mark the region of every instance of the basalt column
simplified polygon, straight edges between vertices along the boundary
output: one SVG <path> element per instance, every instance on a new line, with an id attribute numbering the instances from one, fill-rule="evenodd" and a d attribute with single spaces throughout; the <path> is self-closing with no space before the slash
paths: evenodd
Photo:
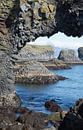
<path id="1" fill-rule="evenodd" d="M 13 44 L 11 44 L 11 32 L 9 27 L 8 26 L 9 23 L 11 26 L 10 21 L 7 21 L 8 17 L 11 15 L 13 19 L 14 15 L 13 17 L 14 14 L 10 15 L 11 11 L 14 7 L 16 3 L 16 1 L 12 0 L 0 0 L 0 107 L 3 106 L 13 106 L 17 107 L 19 104 L 19 99 L 16 95 L 14 83 L 13 68 L 12 70 L 13 66 L 13 65 L 11 61 L 11 57 L 10 57 L 13 52 Z"/>

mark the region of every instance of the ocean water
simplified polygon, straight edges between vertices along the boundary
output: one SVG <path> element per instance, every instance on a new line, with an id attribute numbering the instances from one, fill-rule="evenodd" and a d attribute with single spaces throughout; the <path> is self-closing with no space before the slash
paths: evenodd
<path id="1" fill-rule="evenodd" d="M 83 65 L 75 65 L 77 66 L 72 66 L 72 69 L 64 70 L 53 70 L 54 73 L 57 74 L 64 76 L 68 78 L 67 80 L 57 82 L 57 83 L 45 85 L 30 85 L 16 84 L 16 90 L 17 94 L 21 97 L 22 105 L 23 106 L 24 106 L 32 110 L 39 111 L 50 114 L 51 113 L 47 110 L 46 110 L 44 106 L 45 102 L 45 101 L 53 99 L 61 106 L 63 110 L 67 110 L 68 108 L 73 106 L 76 100 L 80 99 L 78 98 L 83 98 Z"/>

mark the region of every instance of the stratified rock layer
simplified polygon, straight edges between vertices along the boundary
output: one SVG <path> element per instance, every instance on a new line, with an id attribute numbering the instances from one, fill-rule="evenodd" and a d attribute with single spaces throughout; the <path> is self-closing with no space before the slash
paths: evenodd
<path id="1" fill-rule="evenodd" d="M 26 44 L 25 47 L 24 47 L 20 50 L 18 54 L 16 54 L 12 55 L 12 58 L 20 61 L 33 61 L 31 60 L 40 61 L 45 61 L 52 60 L 54 57 L 54 51 L 53 47 L 46 45 L 47 46 L 36 45 L 32 45 Z"/>
<path id="2" fill-rule="evenodd" d="M 45 67 L 43 64 L 36 61 L 30 61 L 24 62 L 20 61 L 22 62 L 15 63 L 14 72 L 15 76 L 15 80 L 17 83 L 21 83 L 34 84 L 46 84 L 56 82 L 59 80 L 59 77 L 54 74 L 51 72 L 46 68 Z M 63 79 L 65 79 L 64 77 Z"/>

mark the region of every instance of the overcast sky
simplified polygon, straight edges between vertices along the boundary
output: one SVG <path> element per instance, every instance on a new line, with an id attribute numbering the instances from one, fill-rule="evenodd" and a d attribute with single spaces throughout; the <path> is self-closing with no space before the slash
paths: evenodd
<path id="1" fill-rule="evenodd" d="M 83 47 L 83 37 L 79 38 L 77 37 L 73 38 L 75 37 L 68 37 L 64 34 L 59 32 L 59 33 L 56 34 L 50 37 L 51 38 L 45 37 L 40 37 L 35 40 L 36 41 L 32 43 L 31 41 L 31 44 L 40 45 L 51 45 L 57 47 L 63 48 L 76 49 L 79 47 Z"/>

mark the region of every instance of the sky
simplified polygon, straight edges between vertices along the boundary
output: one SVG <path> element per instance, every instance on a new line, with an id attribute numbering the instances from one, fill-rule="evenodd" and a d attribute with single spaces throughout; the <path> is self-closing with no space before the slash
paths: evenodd
<path id="1" fill-rule="evenodd" d="M 35 42 L 31 42 L 28 44 L 41 45 L 50 45 L 61 48 L 76 49 L 80 48 L 78 47 L 83 47 L 83 35 L 81 38 L 75 37 L 75 38 L 71 36 L 72 37 L 69 37 L 64 34 L 59 32 L 60 33 L 58 33 L 54 35 L 49 38 L 47 36 L 45 37 L 40 37 L 35 40 Z"/>

